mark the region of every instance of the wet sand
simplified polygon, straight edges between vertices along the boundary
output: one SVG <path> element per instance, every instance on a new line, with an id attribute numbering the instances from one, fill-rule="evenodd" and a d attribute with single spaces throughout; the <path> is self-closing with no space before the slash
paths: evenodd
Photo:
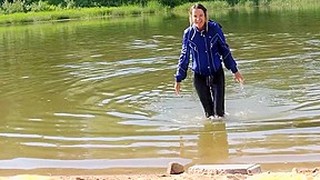
<path id="1" fill-rule="evenodd" d="M 0 171 L 0 180 L 5 180 L 9 179 L 18 180 L 85 180 L 152 180 L 199 180 L 197 179 L 205 180 L 209 179 L 222 180 L 228 179 L 237 180 L 246 180 L 244 179 L 253 180 L 287 180 L 320 180 L 320 167 L 303 169 L 305 168 L 294 168 L 290 171 L 276 172 L 278 171 L 263 171 L 258 174 L 249 175 L 239 174 L 191 174 L 187 171 L 181 174 L 177 175 L 172 175 L 168 174 L 166 169 L 122 169 L 88 170 L 63 169 L 57 170 L 49 169 L 21 171 L 21 170 Z"/>

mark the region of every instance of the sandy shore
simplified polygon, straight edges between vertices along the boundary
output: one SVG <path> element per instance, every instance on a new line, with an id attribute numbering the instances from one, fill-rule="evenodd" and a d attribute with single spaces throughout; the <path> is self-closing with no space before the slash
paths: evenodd
<path id="1" fill-rule="evenodd" d="M 57 176 L 58 172 L 53 172 L 52 176 L 47 170 L 43 170 L 43 172 L 39 172 L 40 175 L 33 173 L 28 172 L 28 174 L 21 172 L 16 172 L 16 175 L 4 175 L 4 177 L 0 171 L 1 175 L 0 180 L 66 180 L 199 180 L 197 179 L 206 180 L 230 180 L 228 179 L 237 180 L 292 180 L 320 180 L 320 167 L 316 167 L 311 169 L 298 169 L 294 168 L 289 172 L 262 172 L 258 174 L 249 175 L 239 174 L 192 174 L 187 171 L 181 174 L 177 175 L 171 175 L 167 173 L 165 169 L 151 169 L 129 170 L 131 169 L 123 170 L 103 170 L 95 171 L 90 170 L 78 171 L 72 170 L 67 174 Z"/>
<path id="2" fill-rule="evenodd" d="M 228 179 L 237 180 L 319 180 L 320 178 L 319 174 L 307 173 L 278 172 L 274 172 L 272 173 L 264 173 L 252 175 L 248 176 L 248 175 L 235 174 L 217 175 L 193 175 L 185 173 L 178 175 L 154 174 L 135 174 L 127 175 L 123 174 L 111 175 L 83 176 L 85 175 L 79 176 L 51 176 L 29 175 L 20 175 L 5 177 L 0 178 L 2 180 L 213 180 L 211 179 L 218 180 L 230 180 Z"/>

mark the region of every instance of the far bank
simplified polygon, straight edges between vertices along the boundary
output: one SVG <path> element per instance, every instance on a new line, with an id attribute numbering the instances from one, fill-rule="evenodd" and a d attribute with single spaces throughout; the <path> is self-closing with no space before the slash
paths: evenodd
<path id="1" fill-rule="evenodd" d="M 131 5 L 116 7 L 103 7 L 81 8 L 74 7 L 72 8 L 66 8 L 54 7 L 49 10 L 31 12 L 23 13 L 21 12 L 5 14 L 0 12 L 0 24 L 12 24 L 35 23 L 58 21 L 83 20 L 98 19 L 104 19 L 128 17 L 157 15 L 158 14 L 165 15 L 186 16 L 189 8 L 193 3 L 188 3 L 174 7 L 164 6 L 155 1 L 151 1 L 144 6 L 138 5 Z M 320 3 L 316 0 L 284 0 L 286 1 L 278 0 L 275 0 L 267 2 L 262 1 L 258 6 L 251 1 L 244 1 L 232 6 L 231 6 L 225 1 L 201 2 L 212 12 L 211 15 L 222 15 L 231 10 L 240 10 L 253 11 L 257 9 L 262 10 L 281 10 L 315 10 L 320 8 Z"/>

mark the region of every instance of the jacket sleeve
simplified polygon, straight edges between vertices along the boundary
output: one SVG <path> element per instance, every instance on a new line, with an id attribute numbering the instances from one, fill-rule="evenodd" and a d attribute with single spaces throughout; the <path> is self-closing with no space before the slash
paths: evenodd
<path id="1" fill-rule="evenodd" d="M 226 68 L 234 73 L 235 73 L 239 70 L 237 68 L 237 64 L 236 62 L 232 56 L 231 52 L 227 43 L 223 32 L 220 25 L 217 25 L 217 31 L 219 35 L 219 44 L 218 49 L 219 53 L 222 57 L 222 59 Z"/>
<path id="2" fill-rule="evenodd" d="M 183 36 L 182 45 L 181 53 L 179 59 L 178 65 L 175 77 L 176 81 L 176 82 L 180 82 L 186 78 L 190 59 L 190 48 L 188 42 L 189 44 L 189 36 L 190 30 L 186 29 L 184 32 Z"/>

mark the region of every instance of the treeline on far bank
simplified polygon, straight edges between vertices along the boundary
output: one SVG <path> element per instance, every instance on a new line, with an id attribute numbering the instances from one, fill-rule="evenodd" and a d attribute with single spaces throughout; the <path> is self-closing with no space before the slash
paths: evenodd
<path id="1" fill-rule="evenodd" d="M 71 20 L 86 20 L 91 19 L 130 16 L 139 16 L 145 14 L 170 14 L 186 16 L 189 9 L 192 4 L 195 3 L 195 0 L 0 0 L 0 24 L 11 24 L 35 22 L 60 21 Z M 297 9 L 316 10 L 317 12 L 320 8 L 319 0 L 202 0 L 201 2 L 209 9 L 223 14 L 231 9 L 238 9 L 245 8 L 246 11 L 255 8 L 281 10 L 288 9 L 292 10 Z"/>
<path id="2" fill-rule="evenodd" d="M 0 14 L 7 14 L 32 12 L 49 11 L 61 10 L 70 9 L 89 8 L 114 7 L 129 7 L 150 8 L 157 9 L 158 7 L 171 9 L 182 4 L 198 2 L 197 0 L 0 0 L 1 7 L 0 8 Z M 262 4 L 266 5 L 271 3 L 274 1 L 280 1 L 284 3 L 292 1 L 309 1 L 307 2 L 313 1 L 315 2 L 319 0 L 202 0 L 202 2 L 210 2 L 227 4 L 230 7 L 236 6 L 240 4 L 245 5 L 258 6 Z"/>

